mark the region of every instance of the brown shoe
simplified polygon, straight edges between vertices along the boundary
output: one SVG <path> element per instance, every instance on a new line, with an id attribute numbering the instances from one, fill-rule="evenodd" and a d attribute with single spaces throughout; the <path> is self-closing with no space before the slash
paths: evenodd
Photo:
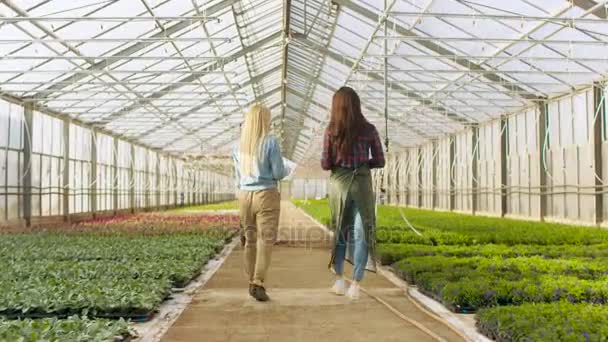
<path id="1" fill-rule="evenodd" d="M 253 284 L 251 289 L 250 290 L 250 294 L 251 294 L 253 298 L 260 302 L 265 302 L 270 300 L 270 299 L 266 293 L 265 287 Z"/>

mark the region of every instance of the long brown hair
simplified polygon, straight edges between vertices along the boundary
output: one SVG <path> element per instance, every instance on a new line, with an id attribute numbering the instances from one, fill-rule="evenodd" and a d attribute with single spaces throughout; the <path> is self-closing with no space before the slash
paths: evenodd
<path id="1" fill-rule="evenodd" d="M 363 130 L 363 128 L 367 125 L 367 121 L 361 111 L 360 99 L 356 92 L 351 87 L 342 87 L 333 95 L 330 121 L 328 129 L 333 136 L 337 146 L 338 156 L 342 158 L 346 158 L 352 149 L 356 138 Z"/>

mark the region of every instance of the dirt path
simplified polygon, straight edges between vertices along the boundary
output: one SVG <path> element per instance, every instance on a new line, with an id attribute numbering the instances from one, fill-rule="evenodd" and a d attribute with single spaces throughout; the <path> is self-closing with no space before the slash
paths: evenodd
<path id="1" fill-rule="evenodd" d="M 247 284 L 242 265 L 242 250 L 236 249 L 204 288 L 197 292 L 192 302 L 164 337 L 164 342 L 267 341 L 287 342 L 358 341 L 435 341 L 429 336 L 412 325 L 403 321 L 369 296 L 363 294 L 359 301 L 351 302 L 346 298 L 333 295 L 328 291 L 333 279 L 327 268 L 329 238 L 318 226 L 290 203 L 284 202 L 282 210 L 279 244 L 274 250 L 273 259 L 266 288 L 273 301 L 266 303 L 257 303 L 247 295 Z M 380 297 L 406 315 L 425 325 L 435 333 L 449 341 L 463 341 L 447 328 L 436 322 L 405 300 L 403 292 L 379 275 L 368 273 L 362 284 L 374 295 Z"/>

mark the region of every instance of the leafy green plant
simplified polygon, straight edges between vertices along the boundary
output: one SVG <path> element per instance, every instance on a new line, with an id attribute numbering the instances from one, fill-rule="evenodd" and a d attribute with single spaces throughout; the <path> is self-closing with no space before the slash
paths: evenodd
<path id="1" fill-rule="evenodd" d="M 519 245 L 525 244 L 540 245 L 581 245 L 608 244 L 608 231 L 598 228 L 576 226 L 559 224 L 466 215 L 453 213 L 380 205 L 378 209 L 377 222 L 379 242 L 393 243 L 407 243 L 437 245 L 469 245 L 492 244 Z M 293 202 L 322 223 L 328 225 L 330 213 L 328 200 L 298 200 Z M 423 234 L 422 239 L 409 229 L 401 216 L 401 209 L 410 222 Z"/>
<path id="2" fill-rule="evenodd" d="M 238 202 L 235 200 L 231 201 L 228 201 L 217 203 L 195 206 L 190 206 L 174 209 L 167 212 L 171 213 L 189 213 L 211 211 L 237 210 L 238 210 Z"/>
<path id="3" fill-rule="evenodd" d="M 47 318 L 43 319 L 5 320 L 0 318 L 0 341 L 20 341 L 24 342 L 55 341 L 92 342 L 122 341 L 127 339 L 132 335 L 127 322 L 123 320 L 108 320 L 102 319 L 92 320 L 85 318 L 81 318 L 74 316 L 67 319 Z"/>
<path id="4" fill-rule="evenodd" d="M 0 240 L 0 301 L 0 315 L 14 318 L 63 317 L 74 315 L 93 317 L 118 317 L 145 318 L 150 316 L 171 292 L 172 288 L 185 286 L 220 249 L 234 233 L 233 229 L 208 228 L 208 221 L 201 222 L 198 217 L 180 216 L 171 216 L 160 224 L 154 222 L 154 218 L 147 215 L 143 218 L 133 217 L 109 219 L 98 223 L 88 222 L 86 232 L 21 234 L 5 234 Z M 171 233 L 171 221 L 178 227 L 177 232 Z M 156 225 L 157 229 L 148 230 L 149 224 Z"/>
<path id="5" fill-rule="evenodd" d="M 497 307 L 480 310 L 476 317 L 478 329 L 486 336 L 499 342 L 514 341 L 604 341 L 608 340 L 608 306 L 588 304 L 574 304 L 566 302 L 547 304 L 526 304 L 519 306 Z"/>
<path id="6" fill-rule="evenodd" d="M 512 246 L 491 244 L 470 246 L 450 245 L 437 246 L 410 244 L 383 243 L 378 245 L 377 252 L 379 259 L 383 265 L 390 265 L 400 260 L 407 258 L 421 256 L 471 257 L 477 256 L 486 257 L 497 257 L 510 258 L 524 256 L 541 256 L 548 258 L 583 257 L 590 258 L 608 258 L 608 244 L 584 246 L 558 245 L 516 245 Z"/>
<path id="7" fill-rule="evenodd" d="M 312 199 L 310 200 L 292 200 L 293 203 L 298 207 L 302 209 L 311 216 L 321 223 L 329 227 L 331 220 L 331 212 L 328 200 L 324 199 L 318 200 Z"/>

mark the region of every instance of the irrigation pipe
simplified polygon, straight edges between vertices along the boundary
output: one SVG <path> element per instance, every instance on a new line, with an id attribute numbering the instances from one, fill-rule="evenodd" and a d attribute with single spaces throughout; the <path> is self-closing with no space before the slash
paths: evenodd
<path id="1" fill-rule="evenodd" d="M 373 294 L 365 288 L 361 287 L 360 286 L 360 290 L 365 294 L 373 299 L 385 307 L 399 318 L 404 321 L 412 325 L 426 334 L 432 338 L 436 341 L 441 342 L 447 342 L 447 340 L 440 336 L 435 333 L 418 321 L 408 317 L 387 302 L 381 298 Z M 469 340 L 463 334 L 455 330 L 448 322 L 437 316 L 420 307 L 418 303 L 414 303 L 419 309 L 432 318 L 445 325 L 451 330 L 455 332 L 466 340 Z M 406 297 L 409 301 L 413 302 L 408 292 L 406 290 Z M 348 282 L 352 284 L 352 280 L 344 279 Z"/>
<path id="2" fill-rule="evenodd" d="M 411 230 L 418 235 L 422 237 L 422 234 L 417 230 L 416 230 L 406 217 L 403 212 L 402 208 L 399 208 L 399 212 L 402 218 L 406 223 Z"/>
<path id="3" fill-rule="evenodd" d="M 408 299 L 413 305 L 424 313 L 431 318 L 440 323 L 448 327 L 452 331 L 461 337 L 466 341 L 475 340 L 469 336 L 468 336 L 446 320 L 425 307 L 424 305 L 419 302 L 419 300 L 412 296 L 409 291 L 410 288 L 408 283 L 402 279 L 397 277 L 392 271 L 388 270 L 381 266 L 378 266 L 379 273 L 386 278 L 392 283 L 396 286 L 403 290 L 406 295 L 406 299 Z"/>

